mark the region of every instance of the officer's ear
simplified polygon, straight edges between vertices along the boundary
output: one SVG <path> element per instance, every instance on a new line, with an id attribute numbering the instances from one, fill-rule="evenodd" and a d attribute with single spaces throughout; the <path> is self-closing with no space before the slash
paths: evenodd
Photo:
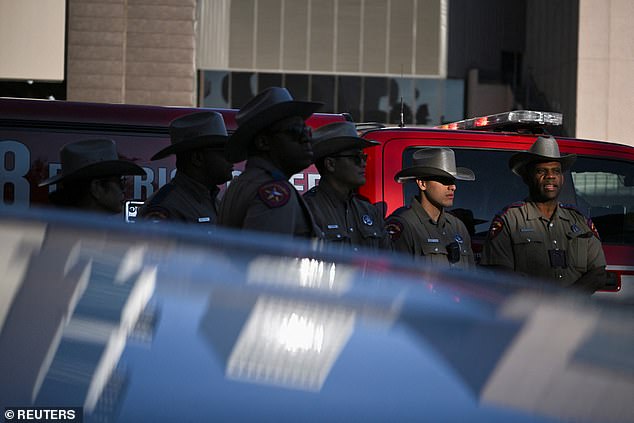
<path id="1" fill-rule="evenodd" d="M 271 146 L 270 139 L 269 137 L 263 134 L 259 134 L 257 135 L 256 135 L 253 142 L 255 147 L 257 151 L 269 151 L 271 150 Z"/>
<path id="2" fill-rule="evenodd" d="M 336 161 L 334 158 L 330 157 L 326 157 L 325 159 L 324 157 L 324 167 L 328 172 L 332 173 L 335 171 L 336 165 Z"/>
<path id="3" fill-rule="evenodd" d="M 425 191 L 426 189 L 426 181 L 420 179 L 416 179 L 416 182 L 418 186 L 421 191 Z"/>
<path id="4" fill-rule="evenodd" d="M 93 179 L 90 183 L 89 188 L 89 192 L 91 197 L 98 200 L 104 197 L 106 189 L 106 184 L 104 184 L 102 180 L 98 179 Z"/>

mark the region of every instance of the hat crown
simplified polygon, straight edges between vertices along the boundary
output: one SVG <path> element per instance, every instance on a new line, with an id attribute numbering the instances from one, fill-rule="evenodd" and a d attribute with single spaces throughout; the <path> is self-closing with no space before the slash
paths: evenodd
<path id="1" fill-rule="evenodd" d="M 558 145 L 556 141 L 553 137 L 543 137 L 539 136 L 533 144 L 528 151 L 535 155 L 542 156 L 546 158 L 555 158 L 559 159 L 561 157 Z"/>
<path id="2" fill-rule="evenodd" d="M 422 148 L 414 153 L 412 157 L 413 159 L 413 166 L 433 168 L 444 171 L 451 174 L 456 174 L 456 166 L 455 155 L 452 149 L 444 148 Z"/>
<path id="3" fill-rule="evenodd" d="M 220 113 L 207 111 L 193 113 L 176 118 L 170 123 L 169 130 L 171 143 L 175 144 L 201 137 L 214 136 L 227 137 L 227 132 L 223 117 Z"/>
<path id="4" fill-rule="evenodd" d="M 351 122 L 345 122 L 334 122 L 320 127 L 313 132 L 312 138 L 315 143 L 331 139 L 340 138 L 359 138 L 355 125 Z"/>
<path id="5" fill-rule="evenodd" d="M 241 124 L 262 112 L 280 103 L 292 102 L 294 100 L 290 93 L 286 88 L 278 87 L 269 87 L 258 94 L 243 106 L 237 113 L 235 119 L 239 126 Z"/>
<path id="6" fill-rule="evenodd" d="M 64 145 L 60 151 L 60 155 L 62 171 L 65 174 L 71 173 L 77 170 L 96 163 L 106 161 L 115 161 L 119 159 L 114 141 L 109 139 L 91 139 L 74 142 Z"/>

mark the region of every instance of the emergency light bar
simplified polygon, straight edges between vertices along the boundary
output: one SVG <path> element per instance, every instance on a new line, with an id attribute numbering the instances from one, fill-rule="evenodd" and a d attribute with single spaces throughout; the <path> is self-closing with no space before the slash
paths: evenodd
<path id="1" fill-rule="evenodd" d="M 475 129 L 488 130 L 513 129 L 562 125 L 563 117 L 561 113 L 523 110 L 516 110 L 487 116 L 468 119 L 438 126 L 435 127 L 441 129 L 464 130 L 471 130 Z"/>

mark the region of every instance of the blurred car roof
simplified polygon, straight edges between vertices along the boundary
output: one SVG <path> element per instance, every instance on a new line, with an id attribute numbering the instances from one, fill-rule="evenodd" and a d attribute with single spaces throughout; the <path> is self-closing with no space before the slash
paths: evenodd
<path id="1" fill-rule="evenodd" d="M 309 243 L 260 234 L 215 229 L 209 234 L 179 225 L 128 225 L 95 216 L 34 209 L 0 214 L 0 273 L 0 373 L 5 381 L 0 388 L 0 406 L 83 406 L 87 421 L 225 420 L 336 420 L 529 421 L 632 421 L 634 414 L 634 346 L 632 309 L 604 305 L 548 287 L 488 274 L 428 271 L 384 254 L 350 254 L 320 250 Z"/>

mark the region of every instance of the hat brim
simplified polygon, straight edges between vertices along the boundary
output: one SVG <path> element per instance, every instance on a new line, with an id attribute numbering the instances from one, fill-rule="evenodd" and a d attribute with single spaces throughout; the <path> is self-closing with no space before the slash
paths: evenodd
<path id="1" fill-rule="evenodd" d="M 570 169 L 576 160 L 577 156 L 576 154 L 572 154 L 564 155 L 558 158 L 547 157 L 528 152 L 521 152 L 513 155 L 509 160 L 509 167 L 517 176 L 522 176 L 526 165 L 535 162 L 548 162 L 553 161 L 560 162 L 563 171 Z"/>
<path id="2" fill-rule="evenodd" d="M 460 180 L 471 181 L 475 180 L 475 174 L 470 169 L 462 167 L 457 167 L 455 174 L 450 173 L 439 169 L 425 166 L 413 166 L 401 170 L 394 177 L 395 181 L 399 183 L 403 183 L 409 180 L 418 179 L 423 179 L 427 177 L 433 177 L 435 176 L 449 178 Z"/>
<path id="3" fill-rule="evenodd" d="M 70 173 L 61 173 L 46 179 L 38 184 L 39 188 L 45 186 L 60 182 L 87 179 L 103 178 L 111 176 L 136 175 L 145 175 L 146 173 L 143 168 L 131 162 L 120 160 L 112 160 L 108 161 L 103 161 L 92 164 L 76 170 Z"/>
<path id="4" fill-rule="evenodd" d="M 151 157 L 151 161 L 159 160 L 172 154 L 176 154 L 182 152 L 202 148 L 219 148 L 223 149 L 226 147 L 228 136 L 218 135 L 206 135 L 202 136 L 196 137 L 173 144 L 172 144 L 156 153 Z"/>
<path id="5" fill-rule="evenodd" d="M 352 149 L 363 149 L 376 146 L 380 144 L 379 142 L 371 140 L 367 140 L 360 137 L 337 137 L 335 138 L 327 139 L 314 144 L 313 147 L 313 155 L 315 161 L 320 160 L 322 158 L 334 155 L 340 152 Z"/>
<path id="6" fill-rule="evenodd" d="M 306 119 L 323 106 L 323 103 L 316 102 L 296 101 L 294 100 L 275 104 L 268 108 L 261 111 L 246 121 L 240 123 L 238 127 L 235 131 L 229 138 L 226 149 L 226 154 L 229 161 L 235 163 L 246 160 L 250 143 L 254 136 L 263 129 L 272 124 L 287 117 L 298 116 Z"/>

